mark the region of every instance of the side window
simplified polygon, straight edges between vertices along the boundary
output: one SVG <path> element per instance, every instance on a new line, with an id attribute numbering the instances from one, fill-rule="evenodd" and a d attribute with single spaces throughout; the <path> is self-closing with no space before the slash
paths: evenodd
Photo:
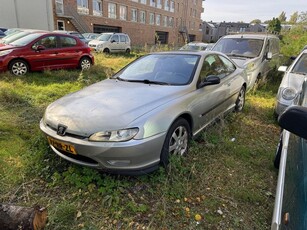
<path id="1" fill-rule="evenodd" d="M 72 47 L 76 45 L 77 44 L 76 39 L 70 37 L 62 36 L 60 38 L 61 47 Z"/>
<path id="2" fill-rule="evenodd" d="M 224 57 L 223 56 L 219 56 L 219 57 L 225 66 L 225 74 L 229 75 L 230 74 L 235 71 L 236 68 L 234 64 L 230 61 Z"/>
<path id="3" fill-rule="evenodd" d="M 217 55 L 213 54 L 209 54 L 205 59 L 202 66 L 200 74 L 200 81 L 203 82 L 205 78 L 211 75 L 212 75 L 216 76 L 220 78 L 224 78 L 226 76 L 227 70 L 226 66 L 225 65 Z"/>
<path id="4" fill-rule="evenodd" d="M 111 39 L 111 43 L 112 41 L 115 42 L 119 42 L 119 36 L 117 35 L 113 35 Z"/>
<path id="5" fill-rule="evenodd" d="M 36 46 L 41 45 L 43 46 L 47 49 L 57 48 L 57 41 L 55 36 L 47 36 L 49 37 L 45 37 L 36 42 L 33 46 L 33 48 L 38 47 Z"/>
<path id="6" fill-rule="evenodd" d="M 120 42 L 126 42 L 126 36 L 124 35 L 120 35 Z"/>

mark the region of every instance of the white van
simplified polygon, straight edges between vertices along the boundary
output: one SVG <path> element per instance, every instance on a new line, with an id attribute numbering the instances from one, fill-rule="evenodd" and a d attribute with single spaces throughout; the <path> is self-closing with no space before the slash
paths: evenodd
<path id="1" fill-rule="evenodd" d="M 130 53 L 131 49 L 131 43 L 130 39 L 128 35 L 124 33 L 102 33 L 99 37 L 89 42 L 88 44 L 91 49 L 97 51 L 97 52 L 114 53 L 121 52 Z"/>
<path id="2" fill-rule="evenodd" d="M 211 50 L 218 51 L 224 53 L 230 57 L 234 61 L 239 65 L 245 68 L 247 72 L 247 89 L 251 89 L 254 85 L 257 80 L 265 79 L 269 71 L 275 67 L 279 66 L 279 59 L 280 55 L 279 44 L 279 39 L 276 35 L 259 33 L 246 33 L 242 34 L 238 34 L 228 35 L 221 38 L 217 42 Z"/>

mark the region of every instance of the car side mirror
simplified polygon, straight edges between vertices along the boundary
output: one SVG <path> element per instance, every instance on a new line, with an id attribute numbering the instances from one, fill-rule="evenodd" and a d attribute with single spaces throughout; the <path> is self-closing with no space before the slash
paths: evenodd
<path id="1" fill-rule="evenodd" d="M 41 45 L 39 45 L 34 49 L 37 51 L 45 50 L 46 49 L 45 46 Z"/>
<path id="2" fill-rule="evenodd" d="M 209 75 L 209 76 L 205 78 L 203 82 L 200 83 L 199 88 L 201 88 L 205 86 L 211 85 L 215 85 L 220 83 L 220 78 L 214 75 Z"/>
<path id="3" fill-rule="evenodd" d="M 286 71 L 288 67 L 286 66 L 280 66 L 278 69 L 278 71 L 282 72 L 286 72 Z"/>
<path id="4" fill-rule="evenodd" d="M 271 60 L 273 55 L 272 56 L 272 52 L 268 52 L 266 56 L 267 59 L 270 60 Z"/>
<path id="5" fill-rule="evenodd" d="M 278 121 L 278 122 L 281 127 L 282 128 L 287 130 L 292 133 L 297 135 L 305 139 L 307 139 L 307 131 L 306 133 L 307 127 L 307 107 L 299 106 L 294 105 L 296 106 L 291 106 L 287 109 L 279 116 Z"/>

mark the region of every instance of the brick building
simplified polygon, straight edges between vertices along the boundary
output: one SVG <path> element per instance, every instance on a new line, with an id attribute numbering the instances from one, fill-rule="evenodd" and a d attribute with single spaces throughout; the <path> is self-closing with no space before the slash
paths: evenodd
<path id="1" fill-rule="evenodd" d="M 201 15 L 203 11 L 202 4 L 202 0 L 53 0 L 53 7 L 54 29 L 77 30 L 82 33 L 85 32 L 94 32 L 98 33 L 105 32 L 121 32 L 129 34 L 131 39 L 132 45 L 138 45 L 153 44 L 160 42 L 163 44 L 182 44 L 188 41 L 201 41 L 202 37 L 201 24 L 202 26 Z"/>

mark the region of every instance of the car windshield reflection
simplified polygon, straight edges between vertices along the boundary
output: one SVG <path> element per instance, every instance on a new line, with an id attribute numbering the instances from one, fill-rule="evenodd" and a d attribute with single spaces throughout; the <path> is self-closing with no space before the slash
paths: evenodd
<path id="1" fill-rule="evenodd" d="M 124 69 L 115 75 L 114 78 L 125 81 L 132 82 L 136 82 L 148 84 L 173 85 L 185 85 L 191 82 L 193 74 L 199 60 L 200 56 L 196 55 L 180 54 L 152 54 L 143 57 L 134 62 L 129 65 Z"/>
<path id="2" fill-rule="evenodd" d="M 297 62 L 293 68 L 292 71 L 294 73 L 305 75 L 307 75 L 307 54 L 303 54 Z"/>

